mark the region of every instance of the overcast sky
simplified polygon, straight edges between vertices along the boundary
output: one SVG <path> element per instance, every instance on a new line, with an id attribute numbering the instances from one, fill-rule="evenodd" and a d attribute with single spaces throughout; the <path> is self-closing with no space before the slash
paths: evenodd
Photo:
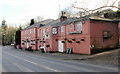
<path id="1" fill-rule="evenodd" d="M 49 18 L 53 19 L 57 19 L 58 17 L 59 11 L 65 8 L 66 7 L 71 6 L 69 5 L 74 3 L 77 7 L 78 6 L 86 8 L 93 9 L 100 6 L 105 5 L 109 5 L 114 1 L 116 0 L 0 0 L 0 20 L 1 22 L 4 18 L 6 21 L 6 23 L 14 26 L 17 26 L 21 24 L 22 25 L 24 25 L 24 23 L 29 22 L 30 22 L 30 19 L 35 18 L 37 16 L 42 16 L 46 19 L 50 19 Z M 117 1 L 116 4 L 114 5 L 117 5 Z M 117 0 L 119 1 L 120 1 L 120 0 Z"/>

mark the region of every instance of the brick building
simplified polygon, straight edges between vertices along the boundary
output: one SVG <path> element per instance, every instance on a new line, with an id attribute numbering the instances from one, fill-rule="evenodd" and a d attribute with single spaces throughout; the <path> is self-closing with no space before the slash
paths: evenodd
<path id="1" fill-rule="evenodd" d="M 38 28 L 54 20 L 48 19 L 43 21 L 42 21 L 29 26 L 22 30 L 21 31 L 21 46 L 23 49 L 27 48 L 31 46 L 33 50 L 37 50 L 37 33 L 38 35 L 37 30 Z"/>
<path id="2" fill-rule="evenodd" d="M 48 23 L 43 26 L 39 27 L 36 28 L 35 24 L 34 23 L 34 27 L 30 28 L 31 29 L 33 33 L 31 33 L 28 37 L 24 35 L 21 40 L 22 42 L 23 43 L 28 40 L 27 42 L 35 44 L 32 47 L 32 49 L 40 50 L 40 48 L 42 48 L 46 51 L 44 52 L 51 52 L 49 51 L 56 52 L 66 52 L 69 47 L 70 50 L 71 48 L 73 53 L 86 54 L 90 54 L 102 51 L 107 48 L 107 49 L 116 48 L 118 44 L 118 22 L 113 20 L 103 18 L 95 17 L 96 16 L 92 17 L 76 18 L 73 18 L 61 17 L 59 21 L 59 19 L 52 21 Z M 23 34 L 25 33 L 27 34 L 28 29 L 24 29 L 20 32 Z M 21 44 L 22 47 L 27 47 L 27 44 L 23 45 Z M 33 42 L 29 42 L 30 41 L 32 41 Z M 25 38 L 26 37 L 28 38 Z"/>

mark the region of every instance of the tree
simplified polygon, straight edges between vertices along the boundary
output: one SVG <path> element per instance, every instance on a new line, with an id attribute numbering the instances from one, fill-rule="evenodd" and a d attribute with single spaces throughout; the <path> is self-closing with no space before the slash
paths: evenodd
<path id="1" fill-rule="evenodd" d="M 0 40 L 2 43 L 2 45 L 7 45 L 15 42 L 15 35 L 16 27 L 11 26 L 6 24 L 6 21 L 4 19 L 1 24 L 0 31 L 1 35 Z"/>
<path id="2" fill-rule="evenodd" d="M 79 7 L 75 6 L 75 4 L 72 5 L 72 7 L 78 10 L 79 10 L 78 13 L 76 14 L 77 15 L 80 17 L 87 16 L 88 15 L 100 12 L 104 10 L 105 9 L 111 9 L 112 10 L 114 8 L 120 9 L 120 7 L 114 6 L 114 4 L 118 1 L 116 0 L 108 4 L 109 0 L 107 0 L 107 4 L 105 3 L 104 5 L 104 3 L 100 6 L 98 8 L 94 9 L 91 10 L 83 7 Z M 79 13 L 81 13 L 79 11 L 84 11 L 83 12 L 82 14 L 81 12 L 82 16 L 79 14 Z M 106 15 L 108 15 L 107 12 Z M 83 15 L 83 13 L 84 13 L 84 14 Z M 114 14 L 113 13 L 113 15 L 114 15 Z"/>
<path id="3" fill-rule="evenodd" d="M 7 28 L 6 21 L 4 19 L 1 24 L 2 26 L 1 25 L 2 29 L 2 45 L 5 45 L 6 43 L 6 41 L 7 37 L 6 39 L 7 35 L 6 37 Z"/>
<path id="4" fill-rule="evenodd" d="M 21 33 L 22 27 L 20 26 L 15 33 L 15 45 L 20 45 L 21 43 Z"/>
<path id="5" fill-rule="evenodd" d="M 31 19 L 30 25 L 33 25 L 35 23 L 34 20 L 35 19 Z"/>

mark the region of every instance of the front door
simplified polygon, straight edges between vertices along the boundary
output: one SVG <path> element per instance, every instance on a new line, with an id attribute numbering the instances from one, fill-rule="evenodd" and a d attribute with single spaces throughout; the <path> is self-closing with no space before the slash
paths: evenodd
<path id="1" fill-rule="evenodd" d="M 64 45 L 61 40 L 59 41 L 58 42 L 58 52 L 63 52 L 64 50 Z"/>

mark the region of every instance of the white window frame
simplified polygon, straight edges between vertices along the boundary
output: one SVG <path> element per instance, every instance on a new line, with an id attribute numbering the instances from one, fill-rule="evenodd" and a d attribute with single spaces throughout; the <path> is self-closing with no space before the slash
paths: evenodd
<path id="1" fill-rule="evenodd" d="M 30 30 L 30 35 L 32 32 L 30 28 Z"/>
<path id="2" fill-rule="evenodd" d="M 82 22 L 78 22 L 77 24 L 77 28 L 76 26 L 78 32 L 82 32 Z"/>
<path id="3" fill-rule="evenodd" d="M 52 34 L 57 34 L 57 29 L 58 28 L 54 27 L 52 29 Z"/>
<path id="4" fill-rule="evenodd" d="M 73 23 L 70 24 L 70 29 L 74 28 L 73 27 Z"/>
<path id="5" fill-rule="evenodd" d="M 61 26 L 61 32 L 64 32 L 64 26 Z"/>

